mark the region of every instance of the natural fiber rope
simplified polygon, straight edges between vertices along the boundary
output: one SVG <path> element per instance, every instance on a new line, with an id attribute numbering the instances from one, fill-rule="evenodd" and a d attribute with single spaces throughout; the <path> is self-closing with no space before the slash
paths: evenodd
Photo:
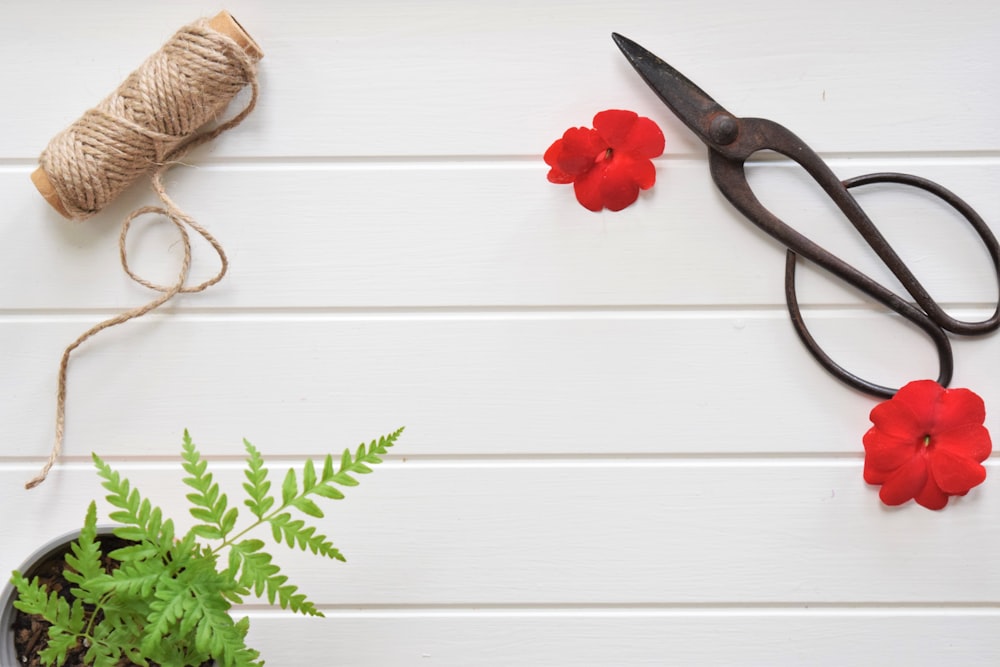
<path id="1" fill-rule="evenodd" d="M 138 178 L 152 170 L 151 184 L 163 206 L 143 206 L 126 216 L 119 237 L 119 251 L 122 268 L 131 279 L 161 294 L 154 300 L 108 319 L 88 329 L 65 349 L 59 366 L 54 447 L 40 473 L 25 485 L 29 490 L 44 481 L 61 453 L 64 438 L 68 365 L 72 352 L 97 333 L 148 313 L 180 293 L 200 292 L 223 279 L 229 265 L 223 248 L 209 232 L 181 210 L 166 193 L 162 177 L 184 154 L 241 123 L 256 105 L 258 90 L 255 62 L 234 40 L 211 29 L 204 19 L 181 29 L 105 100 L 52 140 L 39 160 L 71 218 L 84 219 L 96 214 Z M 184 255 L 177 280 L 171 285 L 157 285 L 134 274 L 128 263 L 126 241 L 133 220 L 149 213 L 166 217 L 180 232 Z M 221 265 L 215 276 L 195 286 L 185 286 L 191 263 L 191 242 L 186 226 L 201 235 L 218 254 Z M 218 116 L 241 90 L 249 85 L 252 91 L 247 105 L 234 118 L 202 132 L 197 131 Z"/>
<path id="2" fill-rule="evenodd" d="M 217 117 L 243 88 L 256 82 L 255 63 L 232 39 L 212 29 L 202 20 L 181 29 L 110 95 L 53 139 L 40 157 L 40 165 L 48 175 L 57 194 L 72 218 L 85 219 L 97 213 L 140 177 L 179 158 L 185 152 L 239 123 L 249 111 L 249 107 L 231 121 L 207 133 L 195 134 L 200 128 Z"/>

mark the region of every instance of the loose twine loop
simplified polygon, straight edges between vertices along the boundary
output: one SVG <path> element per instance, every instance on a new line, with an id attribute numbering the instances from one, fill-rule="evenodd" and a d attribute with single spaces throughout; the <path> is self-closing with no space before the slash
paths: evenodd
<path id="1" fill-rule="evenodd" d="M 151 185 L 162 206 L 142 206 L 125 217 L 118 240 L 121 266 L 130 279 L 161 294 L 147 303 L 100 322 L 83 333 L 64 350 L 59 367 L 54 445 L 42 471 L 25 485 L 28 490 L 42 483 L 61 454 L 64 439 L 68 365 L 73 351 L 101 331 L 142 316 L 180 294 L 201 292 L 223 279 L 229 264 L 221 244 L 202 226 L 181 210 L 167 194 L 163 182 L 164 174 L 188 152 L 241 123 L 257 104 L 256 52 L 248 54 L 233 38 L 214 29 L 206 19 L 181 28 L 164 46 L 131 75 L 112 94 L 52 140 L 39 161 L 68 216 L 79 221 L 95 215 L 135 181 L 152 170 Z M 129 265 L 126 241 L 134 220 L 151 213 L 169 220 L 180 234 L 184 254 L 177 280 L 169 285 L 156 284 L 135 274 Z M 218 255 L 221 267 L 214 276 L 196 285 L 186 285 L 191 263 L 191 241 L 188 228 L 202 237 Z M 247 105 L 231 119 L 201 132 L 197 131 L 218 117 L 241 90 L 250 85 L 251 91 Z"/>

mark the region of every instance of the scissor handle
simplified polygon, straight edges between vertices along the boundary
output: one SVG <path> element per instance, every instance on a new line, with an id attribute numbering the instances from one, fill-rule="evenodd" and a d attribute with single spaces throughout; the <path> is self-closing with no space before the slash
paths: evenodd
<path id="1" fill-rule="evenodd" d="M 939 184 L 914 175 L 892 172 L 883 172 L 859 176 L 842 181 L 846 189 L 876 183 L 902 184 L 920 188 L 937 196 L 961 213 L 977 232 L 989 251 L 1000 283 L 1000 254 L 996 237 L 978 214 L 963 200 Z M 796 254 L 789 249 L 786 254 L 785 285 L 786 304 L 794 327 L 800 339 L 817 361 L 832 374 L 846 384 L 867 393 L 886 398 L 891 397 L 897 390 L 865 380 L 843 368 L 824 352 L 809 333 L 799 308 L 795 286 Z M 998 307 L 991 318 L 978 322 L 964 322 L 950 317 L 932 301 L 938 317 L 930 317 L 940 325 L 939 317 L 948 319 L 953 325 L 950 330 L 970 336 L 995 330 L 1000 311 L 1000 299 L 998 299 Z M 946 374 L 952 374 L 949 367 Z"/>
<path id="2" fill-rule="evenodd" d="M 848 371 L 833 360 L 819 345 L 812 336 L 805 323 L 798 304 L 795 279 L 795 274 L 797 255 L 793 250 L 786 250 L 785 293 L 787 308 L 795 331 L 801 341 L 817 362 L 838 380 L 855 389 L 873 396 L 890 399 L 899 390 L 866 380 Z M 939 375 L 937 382 L 944 388 L 951 382 L 954 367 L 953 356 L 946 335 L 942 342 L 935 335 L 931 335 L 938 350 L 939 362 Z M 944 334 L 940 328 L 935 331 Z M 930 334 L 930 330 L 924 329 Z"/>
<path id="3" fill-rule="evenodd" d="M 875 174 L 846 183 L 840 181 L 820 157 L 792 132 L 772 121 L 751 118 L 738 120 L 738 129 L 729 143 L 709 151 L 710 168 L 714 181 L 726 198 L 752 222 L 787 247 L 792 254 L 803 256 L 919 327 L 932 339 L 939 357 L 939 382 L 943 387 L 950 383 L 953 367 L 951 346 L 945 330 L 971 335 L 995 330 L 1000 324 L 1000 299 L 994 316 L 981 322 L 962 322 L 947 315 L 927 292 L 874 225 L 847 187 L 888 180 L 921 187 L 942 198 L 966 217 L 986 244 L 996 267 L 1000 283 L 1000 254 L 995 237 L 978 215 L 964 202 L 937 184 L 917 177 Z M 790 158 L 803 167 L 831 198 L 924 310 L 910 303 L 790 227 L 766 208 L 749 187 L 745 171 L 745 161 L 751 155 L 764 149 L 775 151 Z M 814 357 L 835 376 L 856 389 L 881 397 L 891 397 L 896 390 L 866 381 L 844 370 L 823 353 L 804 327 L 794 296 L 794 256 L 791 261 L 792 279 L 790 310 L 797 331 Z"/>
<path id="4" fill-rule="evenodd" d="M 990 228 L 976 211 L 960 197 L 940 184 L 925 178 L 910 174 L 894 172 L 879 172 L 855 177 L 843 181 L 843 186 L 848 189 L 871 184 L 886 183 L 905 185 L 923 190 L 937 197 L 961 214 L 976 232 L 990 256 L 998 288 L 998 300 L 993 315 L 981 321 L 969 321 L 959 320 L 947 314 L 928 293 L 879 234 L 879 239 L 893 260 L 900 267 L 898 272 L 889 261 L 883 258 L 918 304 L 938 325 L 947 330 L 960 335 L 980 335 L 1000 329 L 1000 244 Z M 881 258 L 883 256 L 878 247 L 873 246 Z"/>

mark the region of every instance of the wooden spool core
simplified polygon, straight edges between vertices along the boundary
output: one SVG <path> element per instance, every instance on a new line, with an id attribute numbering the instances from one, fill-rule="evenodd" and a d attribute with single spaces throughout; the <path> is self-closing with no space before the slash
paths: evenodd
<path id="1" fill-rule="evenodd" d="M 263 53 L 259 46 L 228 11 L 223 10 L 207 22 L 210 28 L 230 38 L 240 46 L 246 54 L 256 61 L 263 57 Z M 31 175 L 31 179 L 37 190 L 50 205 L 65 218 L 72 218 L 59 197 L 49 177 L 42 167 L 38 167 Z"/>

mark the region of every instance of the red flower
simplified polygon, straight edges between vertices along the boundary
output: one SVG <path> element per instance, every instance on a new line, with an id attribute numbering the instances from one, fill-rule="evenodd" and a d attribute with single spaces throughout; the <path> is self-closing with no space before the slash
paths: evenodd
<path id="1" fill-rule="evenodd" d="M 577 200 L 589 210 L 598 211 L 605 207 L 613 211 L 619 211 L 635 202 L 641 189 L 649 189 L 655 183 L 655 168 L 651 160 L 664 152 L 664 137 L 658 126 L 650 119 L 625 110 L 608 110 L 598 113 L 593 120 L 594 129 L 578 127 L 568 129 L 561 139 L 556 140 L 544 154 L 544 161 L 552 167 L 547 176 L 550 182 L 561 184 L 573 183 Z"/>
<path id="2" fill-rule="evenodd" d="M 985 480 L 986 470 L 980 463 L 990 455 L 992 447 L 989 432 L 984 426 L 985 408 L 983 400 L 969 389 L 945 389 L 932 380 L 913 381 L 900 389 L 891 399 L 876 406 L 871 412 L 870 418 L 874 425 L 863 437 L 865 450 L 864 479 L 871 484 L 882 484 L 879 495 L 886 505 L 899 505 L 911 499 L 930 509 L 941 509 L 947 504 L 949 496 L 961 496 Z"/>

